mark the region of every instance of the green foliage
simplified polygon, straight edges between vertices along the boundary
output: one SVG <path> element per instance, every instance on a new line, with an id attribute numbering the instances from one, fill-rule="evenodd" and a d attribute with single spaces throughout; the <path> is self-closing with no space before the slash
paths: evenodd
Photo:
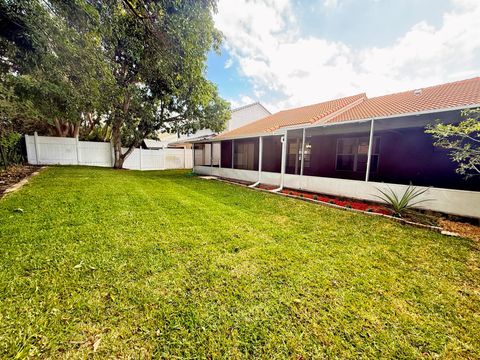
<path id="1" fill-rule="evenodd" d="M 478 243 L 471 240 L 447 237 L 432 231 L 401 225 L 383 218 L 343 211 L 268 193 L 190 176 L 188 171 L 114 171 L 108 168 L 52 167 L 43 171 L 19 191 L 0 200 L 0 339 L 0 358 L 81 359 L 137 358 L 160 359 L 474 359 L 480 358 L 479 301 Z"/>
<path id="2" fill-rule="evenodd" d="M 9 165 L 14 164 L 22 163 L 24 160 L 23 155 L 21 149 L 21 141 L 22 137 L 21 134 L 14 132 L 9 132 L 4 134 L 0 134 L 0 166 L 7 168 Z"/>
<path id="3" fill-rule="evenodd" d="M 230 115 L 228 103 L 219 97 L 217 88 L 205 78 L 207 51 L 220 49 L 221 34 L 215 29 L 212 14 L 216 8 L 215 0 L 187 1 L 76 0 L 22 0 L 16 1 L 0 0 L 0 52 L 0 93 L 7 97 L 13 88 L 15 96 L 7 100 L 23 106 L 4 107 L 10 118 L 26 118 L 48 123 L 60 137 L 80 135 L 84 139 L 112 138 L 115 148 L 116 166 L 121 167 L 127 154 L 121 154 L 121 146 L 137 147 L 143 138 L 154 138 L 158 132 L 164 130 L 185 133 L 205 128 L 221 131 Z"/>
<path id="4" fill-rule="evenodd" d="M 389 207 L 391 208 L 394 213 L 394 216 L 402 217 L 406 210 L 407 210 L 418 204 L 429 201 L 431 200 L 427 199 L 415 200 L 429 190 L 428 188 L 424 189 L 419 189 L 409 185 L 403 194 L 399 195 L 388 186 L 388 190 L 383 190 L 377 187 L 377 191 L 381 193 L 381 195 L 374 195 L 378 198 L 386 202 Z"/>
<path id="5" fill-rule="evenodd" d="M 12 85 L 19 104 L 29 103 L 28 107 L 16 107 L 16 111 L 9 113 L 11 117 L 20 116 L 46 122 L 54 129 L 59 136 L 74 136 L 78 134 L 83 115 L 88 112 L 105 110 L 102 106 L 103 95 L 108 87 L 108 81 L 113 82 L 99 47 L 99 40 L 93 25 L 86 25 L 78 19 L 78 22 L 71 21 L 70 16 L 81 18 L 86 5 L 82 3 L 46 1 L 22 1 L 14 2 L 3 0 L 0 4 L 3 19 L 8 25 L 1 28 L 0 41 L 10 50 L 3 59 L 3 68 L 2 81 Z M 71 7 L 64 7 L 68 3 Z"/>
<path id="6" fill-rule="evenodd" d="M 452 160 L 458 164 L 456 171 L 467 179 L 471 177 L 480 175 L 480 108 L 461 111 L 464 120 L 457 124 L 445 124 L 439 123 L 427 126 L 426 133 L 431 134 L 435 140 L 434 145 L 441 148 L 449 150 L 449 155 Z"/>

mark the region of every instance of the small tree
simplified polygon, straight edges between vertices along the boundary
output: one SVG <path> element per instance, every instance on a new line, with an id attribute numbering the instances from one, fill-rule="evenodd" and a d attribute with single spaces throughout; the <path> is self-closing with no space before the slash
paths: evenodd
<path id="1" fill-rule="evenodd" d="M 438 123 L 427 126 L 426 133 L 433 135 L 435 146 L 449 150 L 449 157 L 455 162 L 459 164 L 456 170 L 457 173 L 464 175 L 465 179 L 480 175 L 480 108 L 461 111 L 461 115 L 465 119 L 456 125 L 452 124 L 446 124 Z"/>

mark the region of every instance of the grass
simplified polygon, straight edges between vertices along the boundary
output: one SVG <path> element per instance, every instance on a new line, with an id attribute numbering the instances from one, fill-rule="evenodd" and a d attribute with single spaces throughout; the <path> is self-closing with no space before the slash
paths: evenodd
<path id="1" fill-rule="evenodd" d="M 202 180 L 183 171 L 148 172 L 118 171 L 97 168 L 53 167 L 43 172 L 18 192 L 0 200 L 0 357 L 103 358 L 107 357 L 224 358 L 480 358 L 480 280 L 478 243 L 401 225 L 384 219 L 325 207 L 214 181 Z"/>

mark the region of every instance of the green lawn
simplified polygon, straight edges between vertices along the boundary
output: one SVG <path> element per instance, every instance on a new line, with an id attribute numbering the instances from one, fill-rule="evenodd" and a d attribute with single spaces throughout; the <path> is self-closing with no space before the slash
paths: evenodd
<path id="1" fill-rule="evenodd" d="M 92 357 L 241 358 L 247 357 L 264 358 L 476 358 L 480 358 L 480 255 L 478 243 L 401 225 L 384 219 L 325 207 L 214 181 L 202 180 L 184 171 L 143 172 L 71 167 L 53 167 L 44 171 L 18 192 L 0 200 L 0 358 L 31 357 L 75 358 Z"/>

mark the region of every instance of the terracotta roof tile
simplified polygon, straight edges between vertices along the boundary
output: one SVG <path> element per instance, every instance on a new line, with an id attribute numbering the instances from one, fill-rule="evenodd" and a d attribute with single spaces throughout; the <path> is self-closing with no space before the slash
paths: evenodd
<path id="1" fill-rule="evenodd" d="M 223 138 L 250 135 L 274 131 L 283 127 L 304 124 L 310 124 L 318 122 L 328 119 L 333 115 L 338 113 L 342 109 L 348 108 L 365 100 L 366 96 L 364 93 L 352 96 L 333 100 L 316 104 L 287 110 L 281 111 L 238 128 L 231 131 L 220 134 L 217 138 Z"/>
<path id="2" fill-rule="evenodd" d="M 480 104 L 480 77 L 469 79 L 425 88 L 386 95 L 368 99 L 360 104 L 328 120 L 327 123 L 386 117 L 390 116 L 435 110 L 453 108 Z"/>

